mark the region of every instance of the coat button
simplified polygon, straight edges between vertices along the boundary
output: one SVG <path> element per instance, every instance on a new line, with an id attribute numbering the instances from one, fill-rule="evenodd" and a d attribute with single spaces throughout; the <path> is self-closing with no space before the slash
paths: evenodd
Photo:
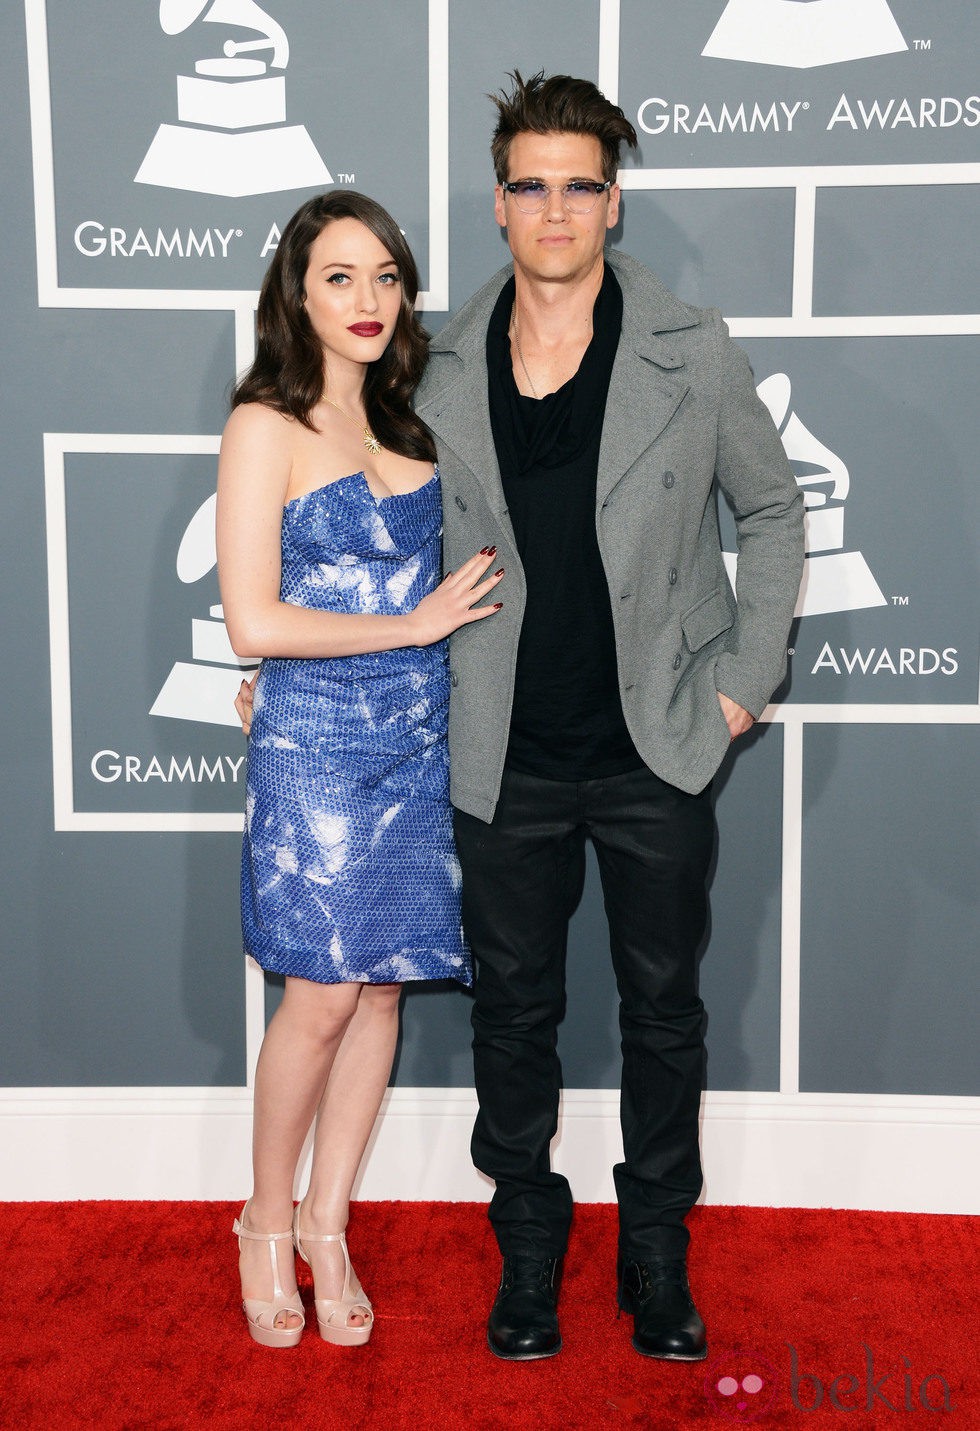
<path id="1" fill-rule="evenodd" d="M 672 488 L 675 482 L 675 477 L 673 471 L 667 470 L 663 475 L 662 481 L 665 488 L 669 489 Z"/>
<path id="2" fill-rule="evenodd" d="M 459 510 L 466 512 L 467 508 L 466 504 L 460 496 L 456 495 L 454 500 Z"/>
<path id="3" fill-rule="evenodd" d="M 458 687 L 458 676 L 455 672 L 451 672 L 450 678 L 452 687 Z"/>
<path id="4" fill-rule="evenodd" d="M 669 571 L 668 580 L 670 585 L 672 586 L 676 584 L 678 574 L 676 568 L 671 567 Z"/>
<path id="5" fill-rule="evenodd" d="M 673 662 L 673 668 L 675 671 L 679 669 L 681 665 L 682 661 L 681 655 L 679 653 L 675 655 Z"/>

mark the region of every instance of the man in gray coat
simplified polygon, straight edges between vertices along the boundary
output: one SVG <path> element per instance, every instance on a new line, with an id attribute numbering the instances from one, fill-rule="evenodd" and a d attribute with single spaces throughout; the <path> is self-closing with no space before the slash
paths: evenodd
<path id="1" fill-rule="evenodd" d="M 603 246 L 619 215 L 618 161 L 621 141 L 637 145 L 632 125 L 588 80 L 515 76 L 513 93 L 499 97 L 494 141 L 497 222 L 505 227 L 514 263 L 483 287 L 434 341 L 417 407 L 437 438 L 444 497 L 446 567 L 453 570 L 480 546 L 505 570 L 502 611 L 456 632 L 451 641 L 450 764 L 466 928 L 475 955 L 474 1060 L 480 1109 L 473 1137 L 474 1160 L 497 1183 L 489 1214 L 505 1261 L 487 1332 L 492 1351 L 512 1360 L 551 1356 L 561 1348 L 556 1301 L 572 1208 L 569 1184 L 549 1168 L 561 1080 L 555 1040 L 563 1010 L 566 928 L 581 892 L 587 838 L 597 851 L 620 1001 L 624 1159 L 614 1170 L 620 1216 L 618 1298 L 634 1318 L 633 1345 L 644 1355 L 692 1361 L 706 1356 L 705 1328 L 688 1291 L 684 1219 L 701 1191 L 698 1125 L 703 1053 L 695 958 L 707 921 L 705 882 L 715 834 L 709 784 L 729 745 L 757 719 L 784 673 L 787 635 L 803 567 L 802 498 L 744 355 L 731 341 L 719 314 L 680 303 L 644 266 Z M 733 506 L 738 533 L 737 601 L 725 577 L 716 516 L 715 483 Z"/>

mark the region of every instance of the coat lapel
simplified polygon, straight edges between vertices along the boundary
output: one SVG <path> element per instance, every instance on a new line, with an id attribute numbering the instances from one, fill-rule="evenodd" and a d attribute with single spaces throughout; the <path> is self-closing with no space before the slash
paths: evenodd
<path id="1" fill-rule="evenodd" d="M 477 478 L 484 490 L 492 510 L 500 517 L 504 514 L 506 506 L 490 423 L 487 395 L 487 373 L 485 356 L 476 357 L 464 367 L 449 355 L 436 359 L 440 366 L 452 364 L 452 377 L 418 406 L 419 414 L 434 433 L 437 443 L 453 451 Z"/>
<path id="2" fill-rule="evenodd" d="M 649 271 L 627 256 L 614 252 L 607 256 L 623 290 L 624 305 L 622 333 L 611 378 L 600 449 L 596 504 L 601 506 L 617 484 L 668 425 L 690 389 L 684 359 L 670 341 L 671 333 L 695 326 L 701 321 L 698 312 L 679 302 Z"/>
<path id="3" fill-rule="evenodd" d="M 510 527 L 491 427 L 487 394 L 486 331 L 499 291 L 511 273 L 509 266 L 490 280 L 432 342 L 428 367 L 416 409 L 435 435 L 437 442 L 452 450 L 472 472 L 484 490 L 491 509 Z"/>
<path id="4" fill-rule="evenodd" d="M 663 432 L 681 404 L 689 389 L 682 366 L 666 370 L 621 343 L 611 378 L 600 449 L 597 482 L 597 501 L 600 505 L 653 441 Z"/>

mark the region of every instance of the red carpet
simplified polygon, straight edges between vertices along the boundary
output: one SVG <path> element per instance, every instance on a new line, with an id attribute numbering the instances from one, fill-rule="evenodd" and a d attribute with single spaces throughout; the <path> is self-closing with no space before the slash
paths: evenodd
<path id="1" fill-rule="evenodd" d="M 239 1307 L 230 1203 L 2 1204 L 4 1253 L 0 1424 L 12 1428 L 126 1428 L 328 1431 L 531 1428 L 535 1431 L 604 1427 L 680 1428 L 729 1425 L 874 1427 L 928 1425 L 980 1428 L 976 1343 L 980 1306 L 976 1221 L 965 1217 L 702 1207 L 692 1217 L 691 1280 L 709 1331 L 709 1359 L 701 1364 L 669 1364 L 641 1358 L 629 1346 L 630 1319 L 616 1320 L 613 1294 L 615 1212 L 604 1204 L 578 1208 L 562 1296 L 563 1353 L 552 1360 L 521 1364 L 501 1363 L 486 1348 L 483 1327 L 499 1266 L 482 1207 L 470 1204 L 361 1203 L 354 1210 L 349 1234 L 355 1263 L 379 1313 L 374 1338 L 367 1348 L 328 1347 L 309 1326 L 298 1349 L 270 1351 L 251 1343 Z"/>

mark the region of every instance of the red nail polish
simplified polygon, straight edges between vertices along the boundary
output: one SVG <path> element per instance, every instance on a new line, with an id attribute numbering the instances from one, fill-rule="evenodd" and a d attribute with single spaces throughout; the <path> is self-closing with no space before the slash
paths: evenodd
<path id="1" fill-rule="evenodd" d="M 489 555 L 491 548 L 485 547 L 481 549 L 479 554 L 484 555 Z"/>
<path id="2" fill-rule="evenodd" d="M 496 552 L 497 549 L 495 545 L 493 545 L 486 550 L 486 554 L 489 556 L 493 556 Z"/>
<path id="3" fill-rule="evenodd" d="M 504 573 L 504 569 L 502 568 L 493 574 L 497 577 L 501 577 Z"/>
<path id="4" fill-rule="evenodd" d="M 493 609 L 498 610 L 502 609 L 503 602 L 499 602 L 494 604 Z"/>

